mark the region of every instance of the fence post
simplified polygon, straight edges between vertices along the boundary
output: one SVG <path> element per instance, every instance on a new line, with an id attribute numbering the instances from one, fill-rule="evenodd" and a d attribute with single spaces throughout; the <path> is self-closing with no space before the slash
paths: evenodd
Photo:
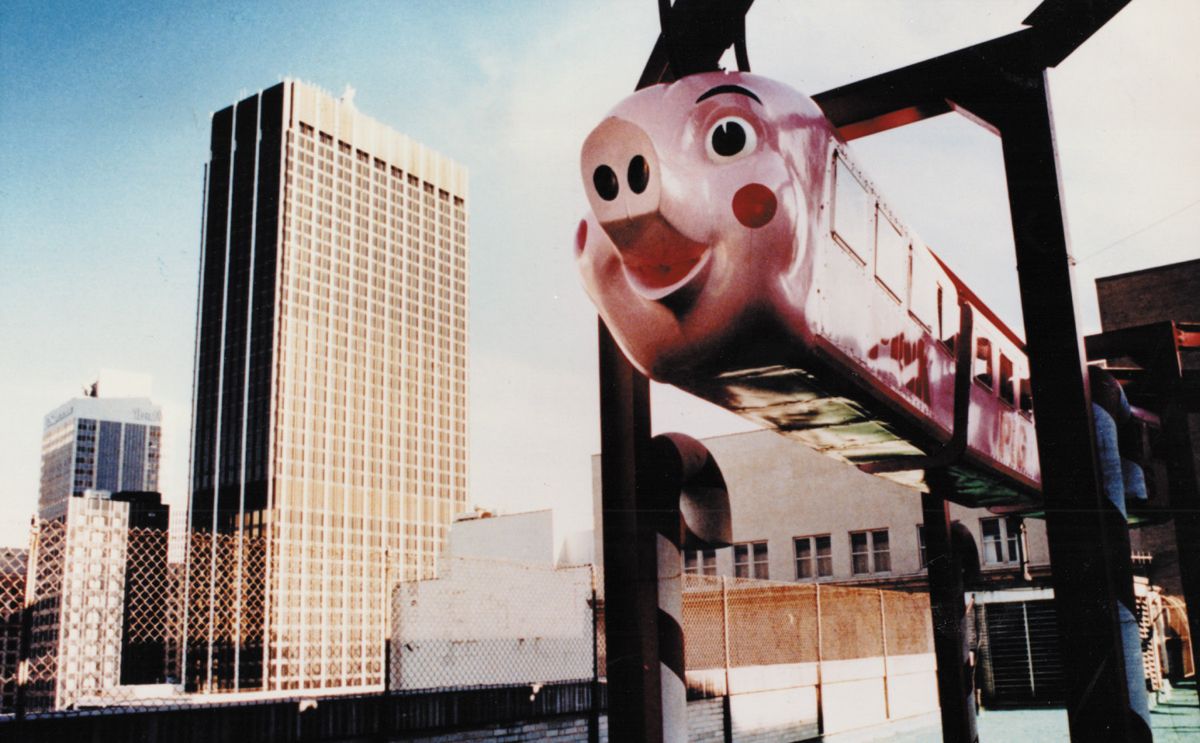
<path id="1" fill-rule="evenodd" d="M 882 589 L 878 589 L 880 627 L 881 631 L 881 640 L 883 667 L 883 686 L 885 710 L 885 719 L 891 720 L 889 684 L 888 646 L 886 634 L 887 630 L 885 606 L 884 601 L 884 593 Z"/>
<path id="2" fill-rule="evenodd" d="M 732 728 L 730 674 L 730 645 L 728 597 L 727 584 L 728 576 L 720 576 L 722 611 L 722 632 L 724 675 L 723 718 L 723 736 L 725 743 L 732 743 Z"/>
<path id="3" fill-rule="evenodd" d="M 815 593 L 816 646 L 816 697 L 818 733 L 824 734 L 823 695 L 823 651 L 822 646 L 823 638 L 820 582 L 814 583 Z"/>
<path id="4" fill-rule="evenodd" d="M 589 743 L 599 743 L 600 702 L 599 665 L 598 621 L 598 600 L 596 567 L 593 563 L 590 567 L 591 587 L 591 603 L 593 672 L 592 676 L 588 736 Z"/>

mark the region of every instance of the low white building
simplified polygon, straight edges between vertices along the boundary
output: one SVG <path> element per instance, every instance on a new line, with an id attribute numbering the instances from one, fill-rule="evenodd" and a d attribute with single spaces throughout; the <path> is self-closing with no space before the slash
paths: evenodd
<path id="1" fill-rule="evenodd" d="M 555 543 L 552 514 L 549 510 L 506 516 L 474 516 L 454 522 L 450 530 L 448 553 L 439 559 L 436 579 L 399 583 L 393 596 L 389 689 L 421 689 L 491 685 L 533 684 L 590 679 L 593 673 L 594 635 L 592 610 L 593 572 L 591 565 L 559 566 L 556 556 L 571 557 L 571 550 Z"/>

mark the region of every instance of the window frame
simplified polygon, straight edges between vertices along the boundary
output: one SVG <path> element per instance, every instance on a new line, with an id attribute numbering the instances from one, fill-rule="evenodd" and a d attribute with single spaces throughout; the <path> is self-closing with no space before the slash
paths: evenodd
<path id="1" fill-rule="evenodd" d="M 1020 530 L 1022 518 L 1012 516 L 997 516 L 980 519 L 980 540 L 984 567 L 1008 567 L 1021 564 L 1023 558 L 1024 547 L 1022 543 Z M 995 535 L 988 535 L 989 527 L 994 527 Z"/>
<path id="2" fill-rule="evenodd" d="M 832 556 L 832 542 L 830 534 L 816 534 L 793 537 L 794 577 L 795 581 L 817 581 L 833 577 Z M 807 545 L 808 555 L 802 558 L 799 553 L 801 543 Z M 801 569 L 802 559 L 807 564 L 809 575 L 801 575 Z M 822 555 L 822 542 L 825 551 Z"/>
<path id="3" fill-rule="evenodd" d="M 733 544 L 734 568 L 734 577 L 764 580 L 769 580 L 769 553 L 767 540 L 752 541 Z"/>
<path id="4" fill-rule="evenodd" d="M 684 574 L 706 576 L 718 576 L 715 547 L 708 549 L 684 550 L 684 565 L 683 570 Z"/>
<path id="5" fill-rule="evenodd" d="M 994 355 L 993 349 L 994 345 L 991 339 L 981 334 L 977 334 L 975 340 L 974 357 L 973 361 L 972 374 L 973 381 L 977 384 L 991 392 L 995 392 L 995 380 L 993 359 Z M 980 362 L 984 363 L 984 370 L 980 372 Z"/>
<path id="6" fill-rule="evenodd" d="M 873 273 L 875 257 L 876 221 L 878 217 L 878 200 L 875 195 L 851 165 L 842 152 L 835 149 L 833 158 L 831 198 L 830 235 L 837 244 L 862 266 L 871 266 Z M 859 187 L 865 197 L 864 212 L 870 211 L 870 223 L 864 226 L 862 231 L 869 241 L 867 245 L 852 245 L 850 230 L 839 230 L 839 207 L 844 201 L 839 190 L 843 174 L 848 174 L 854 185 Z M 843 221 L 840 226 L 844 228 L 850 227 Z"/>
<path id="7" fill-rule="evenodd" d="M 890 548 L 890 535 L 889 528 L 879 528 L 875 529 L 859 530 L 849 532 L 852 576 L 865 576 L 890 574 L 892 570 Z M 866 571 L 859 570 L 856 561 L 865 559 Z M 887 566 L 880 570 L 879 561 L 880 554 L 884 557 Z M 856 549 L 856 537 L 861 537 L 863 550 Z M 881 541 L 883 542 L 883 549 L 878 548 Z"/>

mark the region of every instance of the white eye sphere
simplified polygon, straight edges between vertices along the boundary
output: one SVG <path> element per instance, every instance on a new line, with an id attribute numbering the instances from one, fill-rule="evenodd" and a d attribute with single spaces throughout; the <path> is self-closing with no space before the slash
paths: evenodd
<path id="1" fill-rule="evenodd" d="M 726 116 L 715 122 L 710 128 L 705 138 L 707 154 L 712 161 L 719 163 L 728 162 L 754 151 L 757 143 L 757 137 L 754 127 L 743 118 L 736 116 Z"/>

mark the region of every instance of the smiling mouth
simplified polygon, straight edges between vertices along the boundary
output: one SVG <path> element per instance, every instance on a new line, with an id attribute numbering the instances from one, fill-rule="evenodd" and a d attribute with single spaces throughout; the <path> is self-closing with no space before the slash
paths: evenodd
<path id="1" fill-rule="evenodd" d="M 711 262 L 711 251 L 708 245 L 690 239 L 682 234 L 660 215 L 656 214 L 633 220 L 603 225 L 617 246 L 625 275 L 632 289 L 647 299 L 661 301 L 678 293 L 683 289 L 701 282 Z"/>
<path id="2" fill-rule="evenodd" d="M 625 271 L 633 289 L 646 298 L 653 300 L 662 300 L 689 285 L 706 270 L 710 261 L 711 253 L 706 247 L 699 255 L 678 257 L 670 262 L 652 259 L 645 260 L 626 256 L 623 262 Z"/>

